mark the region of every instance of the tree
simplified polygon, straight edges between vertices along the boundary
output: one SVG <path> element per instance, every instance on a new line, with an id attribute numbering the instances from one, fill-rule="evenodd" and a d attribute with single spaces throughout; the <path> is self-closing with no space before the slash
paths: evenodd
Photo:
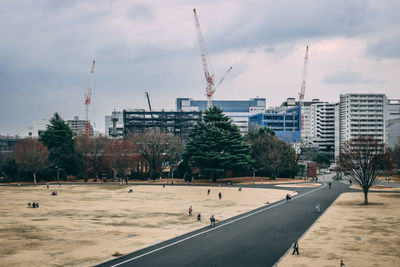
<path id="1" fill-rule="evenodd" d="M 87 178 L 90 174 L 94 174 L 97 179 L 99 176 L 100 170 L 105 147 L 108 141 L 107 137 L 90 137 L 83 135 L 76 137 L 75 146 L 75 150 L 79 155 L 80 160 L 80 164 Z"/>
<path id="2" fill-rule="evenodd" d="M 105 147 L 105 159 L 113 170 L 114 170 L 114 174 L 118 175 L 121 182 L 121 177 L 128 183 L 127 174 L 128 176 L 128 171 L 134 168 L 136 147 L 131 141 L 127 140 L 114 140 L 108 143 Z"/>
<path id="3" fill-rule="evenodd" d="M 321 168 L 328 168 L 330 165 L 330 161 L 328 156 L 324 154 L 316 154 L 318 155 L 314 156 L 313 161 L 316 162 L 318 167 Z"/>
<path id="4" fill-rule="evenodd" d="M 394 148 L 392 153 L 392 157 L 394 166 L 395 169 L 400 170 L 400 139 L 399 141 Z"/>
<path id="5" fill-rule="evenodd" d="M 64 121 L 58 113 L 54 113 L 54 115 L 51 119 L 46 131 L 40 136 L 39 140 L 43 142 L 48 148 L 50 152 L 49 159 L 50 163 L 52 167 L 59 168 L 68 174 L 72 174 L 76 173 L 76 154 L 74 150 L 74 144 L 73 133 L 71 129 L 68 124 Z"/>
<path id="6" fill-rule="evenodd" d="M 225 116 L 218 107 L 212 107 L 206 111 L 202 121 L 195 126 L 190 135 L 189 140 L 184 153 L 184 157 L 191 165 L 199 168 L 201 173 L 207 177 L 213 179 L 214 181 L 229 170 L 236 172 L 247 171 L 251 165 L 250 146 L 246 143 L 237 126 L 232 123 L 229 117 Z"/>
<path id="7" fill-rule="evenodd" d="M 14 154 L 16 161 L 16 163 L 20 165 L 33 173 L 34 185 L 37 185 L 36 176 L 37 172 L 45 168 L 47 165 L 49 154 L 49 152 L 46 146 L 42 144 L 42 142 L 32 139 L 27 139 L 18 143 L 14 150 Z"/>
<path id="8" fill-rule="evenodd" d="M 350 176 L 351 180 L 360 185 L 364 194 L 364 205 L 368 205 L 368 193 L 370 188 L 376 181 L 376 177 L 383 174 L 387 165 L 386 160 L 387 160 L 385 147 L 383 143 L 369 136 L 362 136 L 346 142 L 340 152 L 337 162 L 337 170 Z"/>
<path id="9" fill-rule="evenodd" d="M 248 141 L 251 146 L 251 155 L 254 162 L 254 168 L 256 168 L 258 173 L 265 176 L 268 176 L 273 179 L 278 176 L 289 177 L 293 177 L 296 173 L 297 169 L 296 156 L 294 149 L 287 143 L 281 140 L 271 133 L 271 131 L 265 128 L 261 128 L 257 133 L 250 134 L 248 137 Z"/>
<path id="10" fill-rule="evenodd" d="M 141 132 L 137 132 L 130 134 L 129 138 L 132 142 L 136 144 L 138 154 L 146 161 L 147 161 L 149 165 L 152 178 L 154 177 L 153 173 L 159 173 L 167 164 L 171 167 L 179 163 L 182 156 L 182 152 L 184 148 L 183 141 L 180 137 L 174 136 L 173 134 L 162 132 L 158 129 L 151 129 Z"/>

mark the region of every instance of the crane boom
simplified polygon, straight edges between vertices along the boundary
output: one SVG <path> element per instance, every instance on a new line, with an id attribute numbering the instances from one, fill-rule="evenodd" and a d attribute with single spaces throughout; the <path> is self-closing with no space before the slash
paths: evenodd
<path id="1" fill-rule="evenodd" d="M 299 94 L 299 102 L 301 102 L 302 103 L 304 99 L 305 93 L 306 78 L 308 62 L 308 46 L 307 44 L 305 57 L 304 61 L 303 72 L 302 82 L 301 91 Z"/>
<path id="2" fill-rule="evenodd" d="M 91 102 L 92 90 L 94 83 L 95 65 L 95 60 L 93 60 L 88 85 L 87 91 L 85 95 L 85 109 L 86 113 L 85 122 L 85 135 L 88 136 L 90 135 L 90 131 L 89 112 L 89 106 Z"/>
<path id="3" fill-rule="evenodd" d="M 214 84 L 214 75 L 210 74 L 208 67 L 207 60 L 207 53 L 205 45 L 203 36 L 201 30 L 199 20 L 197 14 L 196 9 L 193 9 L 194 13 L 195 26 L 196 28 L 198 40 L 200 48 L 201 58 L 202 62 L 207 86 L 206 85 L 207 105 L 208 108 L 212 106 L 212 95 L 213 95 L 215 91 Z"/>

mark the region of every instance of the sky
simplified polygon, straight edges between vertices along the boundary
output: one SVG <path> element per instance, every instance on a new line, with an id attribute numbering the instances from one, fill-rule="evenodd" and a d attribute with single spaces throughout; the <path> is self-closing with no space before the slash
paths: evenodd
<path id="1" fill-rule="evenodd" d="M 83 119 L 85 115 L 84 96 L 88 83 L 92 61 L 96 59 L 96 69 L 89 115 L 97 130 L 104 132 L 104 116 L 115 110 L 148 108 L 144 92 L 149 92 L 152 108 L 156 110 L 174 110 L 176 97 L 186 97 L 205 100 L 205 82 L 192 9 L 196 8 L 209 57 L 209 67 L 218 80 L 231 65 L 232 70 L 215 92 L 214 99 L 226 99 L 245 100 L 256 97 L 264 97 L 267 101 L 267 107 L 279 105 L 289 97 L 298 97 L 302 81 L 305 50 L 309 44 L 309 58 L 307 72 L 305 101 L 316 98 L 330 102 L 338 102 L 340 94 L 351 93 L 384 93 L 391 99 L 400 99 L 400 1 L 396 0 L 335 0 L 331 1 L 307 0 L 302 1 L 210 0 L 145 0 L 141 1 L 83 0 L 0 0 L 0 135 L 14 135 L 25 132 L 34 120 L 49 119 L 56 111 L 66 120 L 78 116 Z"/>

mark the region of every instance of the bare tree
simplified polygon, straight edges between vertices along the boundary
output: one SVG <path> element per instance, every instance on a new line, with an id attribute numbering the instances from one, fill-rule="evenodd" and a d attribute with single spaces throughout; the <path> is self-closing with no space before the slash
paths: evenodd
<path id="1" fill-rule="evenodd" d="M 364 194 L 364 205 L 368 205 L 368 193 L 370 188 L 376 181 L 377 176 L 384 174 L 387 159 L 386 154 L 386 150 L 384 144 L 369 136 L 362 136 L 346 142 L 340 152 L 337 162 L 337 167 L 338 171 L 345 173 L 356 183 L 360 185 Z"/>
<path id="2" fill-rule="evenodd" d="M 37 172 L 43 169 L 47 166 L 49 152 L 46 146 L 42 142 L 32 139 L 27 139 L 22 141 L 14 148 L 14 154 L 17 164 L 33 172 L 34 184 L 35 186 L 37 184 L 36 177 Z"/>
<path id="3" fill-rule="evenodd" d="M 152 129 L 150 130 L 146 130 L 142 132 L 137 132 L 130 135 L 129 138 L 132 142 L 136 144 L 138 153 L 142 158 L 148 162 L 151 172 L 160 172 L 164 164 L 166 163 L 171 166 L 178 164 L 181 159 L 181 157 L 184 146 L 183 142 L 181 138 L 169 133 L 162 132 L 157 129 Z"/>
<path id="4" fill-rule="evenodd" d="M 100 171 L 101 165 L 103 161 L 102 159 L 104 152 L 105 147 L 108 141 L 107 137 L 90 137 L 82 135 L 78 136 L 75 142 L 75 149 L 79 154 L 81 159 L 81 163 L 84 170 L 87 176 L 91 173 L 95 175 L 97 179 Z"/>
<path id="5" fill-rule="evenodd" d="M 131 141 L 127 140 L 114 140 L 107 144 L 105 148 L 105 161 L 107 161 L 116 174 L 121 178 L 125 179 L 126 183 L 128 183 L 127 174 L 128 176 L 128 171 L 134 168 L 136 157 L 136 147 Z"/>

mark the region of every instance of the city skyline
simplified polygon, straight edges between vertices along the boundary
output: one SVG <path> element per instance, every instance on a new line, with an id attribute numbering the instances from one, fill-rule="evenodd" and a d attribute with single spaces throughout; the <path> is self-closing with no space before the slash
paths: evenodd
<path id="1" fill-rule="evenodd" d="M 54 112 L 59 112 L 65 120 L 78 116 L 84 118 L 84 95 L 90 71 L 91 60 L 96 59 L 96 68 L 94 92 L 90 115 L 96 124 L 95 129 L 102 132 L 104 128 L 104 116 L 110 114 L 113 109 L 148 108 L 144 92 L 149 91 L 153 109 L 175 109 L 175 98 L 182 97 L 205 100 L 205 84 L 193 20 L 193 7 L 197 11 L 214 73 L 218 78 L 230 65 L 234 68 L 214 95 L 214 99 L 248 99 L 258 97 L 266 98 L 267 107 L 279 105 L 289 97 L 297 97 L 301 84 L 305 46 L 310 45 L 305 100 L 317 98 L 323 101 L 338 102 L 340 94 L 351 93 L 384 93 L 390 98 L 400 98 L 399 82 L 400 64 L 400 19 L 397 15 L 400 5 L 397 1 L 366 2 L 362 1 L 308 1 L 296 6 L 290 1 L 243 1 L 187 2 L 173 1 L 157 2 L 133 1 L 129 3 L 106 1 L 44 1 L 39 3 L 6 1 L 0 4 L 2 39 L 0 46 L 0 88 L 2 96 L 0 102 L 0 135 L 14 135 L 32 125 L 32 121 L 51 117 Z"/>

